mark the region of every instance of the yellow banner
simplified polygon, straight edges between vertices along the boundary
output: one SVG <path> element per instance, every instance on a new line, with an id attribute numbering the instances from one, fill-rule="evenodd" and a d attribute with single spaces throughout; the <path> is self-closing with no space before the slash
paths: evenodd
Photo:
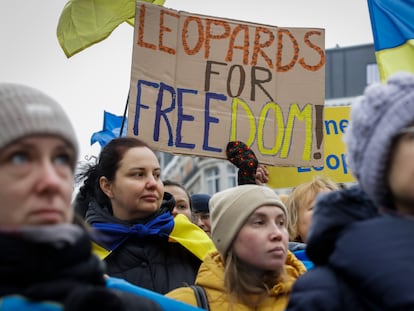
<path id="1" fill-rule="evenodd" d="M 274 167 L 268 166 L 270 177 L 268 184 L 271 188 L 287 188 L 296 186 L 301 183 L 309 181 L 316 175 L 323 175 L 338 183 L 343 182 L 352 182 L 356 181 L 346 164 L 345 153 L 346 148 L 343 139 L 343 135 L 348 124 L 349 120 L 350 110 L 350 106 L 334 107 L 324 107 L 324 165 L 321 167 Z"/>

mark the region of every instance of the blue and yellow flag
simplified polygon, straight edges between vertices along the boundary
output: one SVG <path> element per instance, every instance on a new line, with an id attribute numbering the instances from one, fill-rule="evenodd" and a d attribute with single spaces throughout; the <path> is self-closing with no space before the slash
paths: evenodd
<path id="1" fill-rule="evenodd" d="M 390 75 L 398 71 L 406 71 L 414 73 L 414 0 L 408 0 L 403 1 L 399 0 L 368 0 L 368 4 L 372 29 L 374 40 L 375 53 L 380 75 L 382 81 L 385 82 Z"/>
<path id="2" fill-rule="evenodd" d="M 115 28 L 119 26 L 121 23 L 126 22 L 131 25 L 134 25 L 135 10 L 136 0 L 69 0 L 65 6 L 60 16 L 57 28 L 57 36 L 59 43 L 65 54 L 68 58 L 96 43 L 100 42 L 109 36 Z M 164 4 L 166 0 L 143 0 L 141 1 L 149 2 L 160 5 Z"/>
<path id="3" fill-rule="evenodd" d="M 127 240 L 131 236 L 137 236 L 142 237 L 152 235 L 156 235 L 161 238 L 165 238 L 172 243 L 179 243 L 185 248 L 202 261 L 208 253 L 217 250 L 209 236 L 200 228 L 191 222 L 186 216 L 179 214 L 174 217 L 169 213 L 165 213 L 145 224 L 138 224 L 128 227 L 122 225 L 110 223 L 95 223 L 91 226 L 98 232 L 93 239 L 92 246 L 94 254 L 103 260 L 108 256 Z"/>

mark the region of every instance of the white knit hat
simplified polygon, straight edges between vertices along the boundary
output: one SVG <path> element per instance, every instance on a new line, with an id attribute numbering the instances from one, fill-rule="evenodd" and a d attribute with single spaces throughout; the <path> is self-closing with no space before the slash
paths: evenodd
<path id="1" fill-rule="evenodd" d="M 68 117 L 60 105 L 51 98 L 38 90 L 29 87 L 24 85 L 8 83 L 0 83 L 0 150 L 16 140 L 30 135 L 41 134 L 48 134 L 61 137 L 69 143 L 75 151 L 76 156 L 78 153 L 78 144 L 74 130 Z"/>
<path id="2" fill-rule="evenodd" d="M 223 258 L 225 258 L 231 244 L 248 217 L 259 207 L 266 205 L 274 205 L 280 207 L 287 217 L 287 209 L 276 193 L 268 187 L 250 184 L 246 184 L 224 190 L 213 195 L 209 202 L 209 206 L 211 218 L 211 225 L 212 229 L 211 234 L 212 239 Z"/>

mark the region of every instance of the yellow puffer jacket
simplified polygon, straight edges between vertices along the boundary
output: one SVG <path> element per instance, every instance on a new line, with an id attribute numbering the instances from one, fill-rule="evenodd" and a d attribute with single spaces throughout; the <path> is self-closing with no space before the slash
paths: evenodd
<path id="1" fill-rule="evenodd" d="M 201 265 L 197 276 L 195 284 L 203 286 L 206 291 L 211 311 L 216 311 L 237 310 L 237 311 L 252 310 L 248 306 L 240 304 L 230 304 L 229 299 L 224 287 L 224 266 L 221 257 L 217 251 L 208 254 L 204 261 Z M 284 281 L 277 284 L 269 291 L 269 295 L 257 310 L 271 310 L 280 311 L 284 310 L 287 304 L 292 286 L 297 278 L 306 271 L 305 266 L 289 251 L 285 266 L 288 276 Z M 182 287 L 165 294 L 169 297 L 196 306 L 197 304 L 194 292 L 190 287 Z"/>

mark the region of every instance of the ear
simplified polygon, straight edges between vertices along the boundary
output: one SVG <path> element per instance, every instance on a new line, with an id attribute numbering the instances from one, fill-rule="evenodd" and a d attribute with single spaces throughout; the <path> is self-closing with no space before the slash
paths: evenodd
<path id="1" fill-rule="evenodd" d="M 113 197 L 112 188 L 112 184 L 105 176 L 101 176 L 99 179 L 99 184 L 101 189 L 110 199 Z"/>

